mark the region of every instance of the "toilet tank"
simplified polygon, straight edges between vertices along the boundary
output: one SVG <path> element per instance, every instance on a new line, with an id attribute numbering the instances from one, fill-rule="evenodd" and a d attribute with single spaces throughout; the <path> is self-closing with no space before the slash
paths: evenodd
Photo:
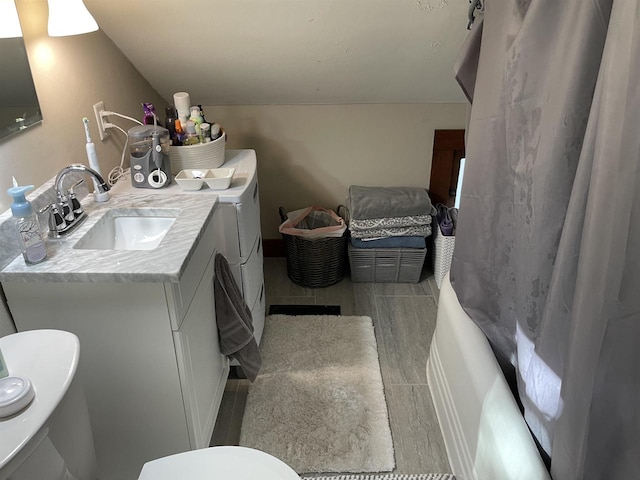
<path id="1" fill-rule="evenodd" d="M 79 343 L 77 337 L 71 333 L 54 330 L 33 330 L 0 338 L 0 347 L 9 370 L 9 375 L 28 378 L 35 388 L 35 398 L 24 410 L 0 421 L 0 480 L 92 480 L 97 478 L 97 466 L 87 406 L 82 387 L 78 380 L 74 379 L 79 358 Z"/>

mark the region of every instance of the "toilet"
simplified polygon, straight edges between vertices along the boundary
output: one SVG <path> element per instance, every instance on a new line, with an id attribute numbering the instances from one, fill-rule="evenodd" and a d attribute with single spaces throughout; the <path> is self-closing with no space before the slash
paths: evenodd
<path id="1" fill-rule="evenodd" d="M 0 385 L 14 385 L 5 391 L 0 391 L 0 480 L 93 480 L 97 478 L 97 466 L 86 401 L 79 380 L 74 378 L 78 364 L 80 348 L 78 339 L 74 334 L 57 330 L 33 330 L 0 337 L 0 349 L 13 382 L 0 380 Z M 140 473 L 139 480 L 166 480 L 180 478 L 199 480 L 219 478 L 278 480 L 300 480 L 299 476 L 282 461 L 264 452 L 244 447 L 222 446 L 180 453 L 147 462 Z M 15 390 L 24 387 L 24 391 L 14 395 Z M 17 402 L 25 402 L 24 407 Z"/>

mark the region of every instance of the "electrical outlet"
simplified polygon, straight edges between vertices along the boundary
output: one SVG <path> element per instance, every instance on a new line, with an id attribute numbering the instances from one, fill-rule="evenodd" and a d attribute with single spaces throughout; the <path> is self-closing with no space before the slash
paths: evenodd
<path id="1" fill-rule="evenodd" d="M 105 111 L 104 101 L 101 101 L 93 105 L 94 112 L 96 117 L 96 122 L 99 134 L 100 134 L 100 138 L 103 142 L 109 135 L 108 130 L 104 128 L 104 123 L 108 121 L 108 116 L 102 116 L 101 112 Z"/>

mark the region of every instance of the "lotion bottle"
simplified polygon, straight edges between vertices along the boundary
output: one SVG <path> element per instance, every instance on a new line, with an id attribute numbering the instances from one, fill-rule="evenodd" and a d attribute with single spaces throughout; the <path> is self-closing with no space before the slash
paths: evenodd
<path id="1" fill-rule="evenodd" d="M 33 184 L 29 186 L 15 186 L 7 190 L 8 194 L 13 197 L 13 202 L 11 206 L 11 210 L 14 218 L 17 235 L 25 262 L 28 264 L 36 264 L 41 262 L 46 259 L 47 255 L 45 242 L 40 229 L 38 220 L 30 202 L 25 199 L 25 192 L 33 188 Z"/>

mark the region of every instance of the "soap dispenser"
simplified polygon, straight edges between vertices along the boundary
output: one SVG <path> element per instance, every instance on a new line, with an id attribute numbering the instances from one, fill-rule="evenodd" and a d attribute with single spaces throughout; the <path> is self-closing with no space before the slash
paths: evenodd
<path id="1" fill-rule="evenodd" d="M 23 257 L 27 264 L 36 264 L 46 259 L 47 254 L 44 239 L 42 235 L 37 217 L 33 210 L 31 203 L 25 199 L 25 192 L 33 188 L 33 184 L 29 186 L 15 186 L 7 190 L 8 194 L 13 197 L 13 202 L 11 206 L 11 210 L 15 221 L 15 225 Z"/>

